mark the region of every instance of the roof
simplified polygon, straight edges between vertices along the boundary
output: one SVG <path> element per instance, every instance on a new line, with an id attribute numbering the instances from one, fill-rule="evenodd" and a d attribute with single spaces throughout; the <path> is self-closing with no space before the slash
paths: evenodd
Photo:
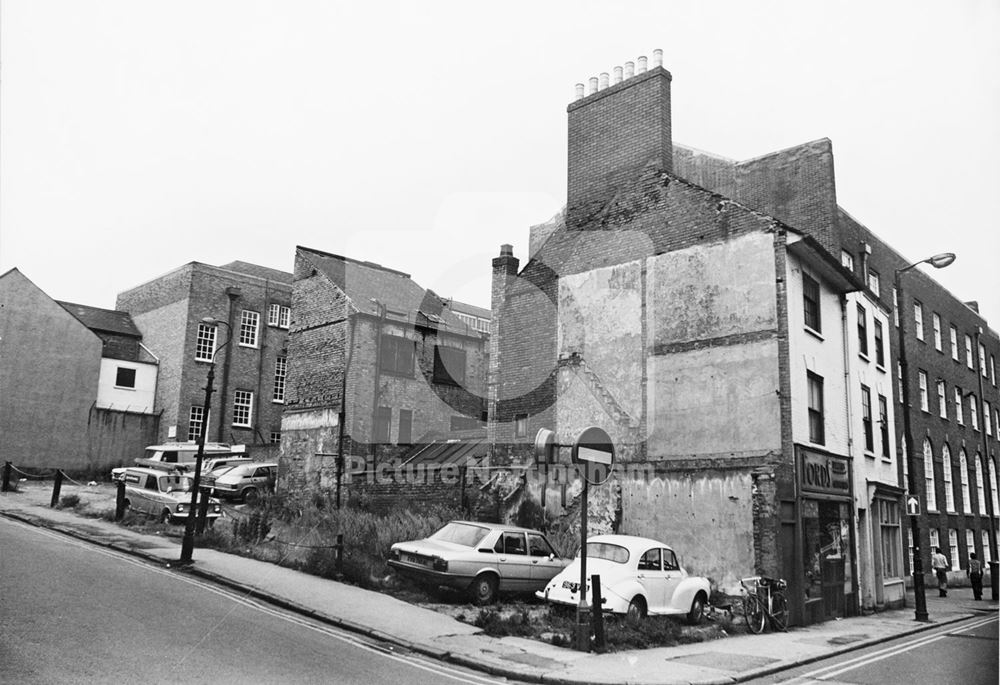
<path id="1" fill-rule="evenodd" d="M 134 323 L 131 316 L 128 312 L 98 308 L 86 305 L 56 301 L 61 306 L 90 330 L 107 332 L 141 339 L 142 335 Z"/>
<path id="2" fill-rule="evenodd" d="M 293 274 L 268 267 L 240 261 L 234 261 L 227 264 L 219 266 L 219 268 L 237 272 L 271 280 L 289 284 L 293 283 Z"/>
<path id="3" fill-rule="evenodd" d="M 384 315 L 389 319 L 406 321 L 421 325 L 428 324 L 442 329 L 469 335 L 468 327 L 444 306 L 444 301 L 431 290 L 426 290 L 412 280 L 407 273 L 387 268 L 371 262 L 364 262 L 298 245 L 298 252 L 304 255 L 315 268 L 326 276 L 345 293 L 351 305 L 357 312 L 375 315 Z"/>
<path id="4" fill-rule="evenodd" d="M 447 304 L 448 308 L 453 311 L 482 318 L 491 320 L 492 314 L 491 310 L 455 300 L 450 300 Z"/>
<path id="5" fill-rule="evenodd" d="M 478 437 L 453 440 L 440 440 L 425 444 L 416 445 L 407 452 L 402 458 L 402 465 L 430 464 L 443 465 L 465 464 L 471 460 L 477 462 L 486 456 L 487 446 L 485 438 Z"/>

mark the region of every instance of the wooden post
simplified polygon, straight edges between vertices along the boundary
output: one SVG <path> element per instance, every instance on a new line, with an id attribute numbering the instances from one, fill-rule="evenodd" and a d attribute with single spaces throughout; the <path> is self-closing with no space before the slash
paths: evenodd
<path id="1" fill-rule="evenodd" d="M 2 474 L 2 492 L 8 492 L 10 489 L 10 481 L 12 466 L 12 464 L 9 460 L 4 463 Z"/>
<path id="2" fill-rule="evenodd" d="M 207 515 L 207 511 L 209 504 L 209 491 L 205 488 L 200 488 L 198 505 L 197 510 L 197 517 L 195 535 L 201 536 L 204 531 Z M 189 512 L 189 516 L 194 514 L 196 512 Z"/>
<path id="3" fill-rule="evenodd" d="M 336 573 L 338 577 L 343 575 L 343 551 L 344 547 L 343 540 L 343 534 L 337 534 L 336 551 Z"/>
<path id="4" fill-rule="evenodd" d="M 115 520 L 120 522 L 123 517 L 125 509 L 125 484 L 124 480 L 120 480 L 117 482 Z"/>
<path id="5" fill-rule="evenodd" d="M 55 476 L 53 491 L 50 506 L 52 509 L 58 504 L 61 488 L 63 477 L 64 475 L 62 471 L 57 469 Z"/>
<path id="6" fill-rule="evenodd" d="M 603 619 L 603 612 L 602 608 L 603 604 L 601 590 L 600 575 L 596 574 L 591 576 L 592 582 L 592 622 L 595 641 L 594 647 L 596 652 L 601 653 L 606 652 L 606 642 Z"/>

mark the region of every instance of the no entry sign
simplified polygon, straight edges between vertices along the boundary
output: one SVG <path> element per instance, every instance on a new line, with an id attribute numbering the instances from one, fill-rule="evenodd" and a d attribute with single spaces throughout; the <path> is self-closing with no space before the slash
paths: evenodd
<path id="1" fill-rule="evenodd" d="M 590 482 L 594 484 L 600 484 L 606 481 L 610 476 L 615 456 L 614 444 L 607 432 L 597 426 L 591 426 L 583 431 L 572 446 L 572 460 L 583 465 L 583 475 Z"/>

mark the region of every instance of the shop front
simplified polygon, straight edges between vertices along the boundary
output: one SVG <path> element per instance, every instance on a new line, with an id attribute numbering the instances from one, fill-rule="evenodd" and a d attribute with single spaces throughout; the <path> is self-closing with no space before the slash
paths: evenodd
<path id="1" fill-rule="evenodd" d="M 796 446 L 799 479 L 799 523 L 802 545 L 802 573 L 800 587 L 803 594 L 803 620 L 808 624 L 853 615 L 857 612 L 857 585 L 853 515 L 853 501 L 851 463 L 849 458 L 830 454 L 810 448 Z"/>

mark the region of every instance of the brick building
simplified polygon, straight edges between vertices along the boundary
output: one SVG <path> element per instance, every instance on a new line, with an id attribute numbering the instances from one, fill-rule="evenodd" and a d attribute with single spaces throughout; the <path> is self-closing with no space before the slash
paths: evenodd
<path id="1" fill-rule="evenodd" d="M 291 273 L 238 261 L 221 266 L 192 262 L 118 295 L 117 308 L 129 312 L 143 336 L 144 344 L 160 359 L 160 377 L 156 394 L 156 407 L 163 413 L 158 440 L 194 441 L 204 429 L 208 440 L 259 446 L 250 452 L 256 456 L 278 451 L 287 369 L 287 332 L 291 322 Z M 214 357 L 216 365 L 215 389 L 210 416 L 205 417 L 204 402 L 207 370 Z"/>
<path id="2" fill-rule="evenodd" d="M 16 269 L 0 274 L 0 436 L 0 461 L 10 461 L 19 468 L 58 468 L 95 475 L 142 453 L 143 447 L 155 438 L 158 424 L 153 402 L 158 370 L 156 360 L 142 346 L 140 333 L 127 313 L 53 300 Z"/>
<path id="3" fill-rule="evenodd" d="M 398 463 L 418 446 L 451 438 L 482 436 L 485 416 L 486 337 L 455 313 L 461 312 L 474 323 L 489 312 L 460 303 L 447 302 L 412 281 L 408 274 L 374 264 L 299 246 L 296 251 L 292 303 L 295 316 L 289 335 L 288 399 L 282 425 L 282 467 L 279 475 L 286 487 L 331 490 L 336 486 L 338 455 L 373 477 L 354 481 L 374 481 L 374 472 L 381 464 Z M 392 475 L 383 469 L 380 480 L 393 481 Z"/>
<path id="4" fill-rule="evenodd" d="M 614 510 L 614 516 L 596 518 L 621 532 L 669 539 L 685 556 L 685 566 L 730 589 L 738 576 L 760 571 L 787 578 L 794 621 L 809 623 L 903 600 L 901 413 L 896 411 L 891 301 L 874 271 L 890 274 L 897 258 L 836 205 L 832 147 L 826 139 L 739 163 L 673 144 L 670 121 L 670 75 L 659 64 L 600 89 L 592 78 L 591 92 L 569 105 L 568 198 L 564 214 L 533 229 L 528 263 L 522 268 L 507 245 L 493 262 L 493 322 L 488 386 L 489 434 L 495 464 L 530 464 L 532 439 L 539 428 L 552 428 L 566 445 L 588 424 L 604 427 L 616 442 L 623 467 L 590 507 Z M 570 511 L 578 484 L 572 476 L 535 485 L 562 490 L 554 513 Z M 959 306 L 951 314 L 973 326 L 966 307 Z"/>

